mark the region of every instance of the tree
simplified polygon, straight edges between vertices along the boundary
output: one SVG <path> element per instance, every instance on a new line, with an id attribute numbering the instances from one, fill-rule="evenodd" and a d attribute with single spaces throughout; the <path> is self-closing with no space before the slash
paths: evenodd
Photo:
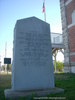
<path id="1" fill-rule="evenodd" d="M 56 67 L 57 71 L 58 71 L 62 72 L 64 67 L 63 68 L 63 63 L 59 61 L 57 62 L 56 63 Z M 53 67 L 55 72 L 55 63 L 53 61 Z"/>

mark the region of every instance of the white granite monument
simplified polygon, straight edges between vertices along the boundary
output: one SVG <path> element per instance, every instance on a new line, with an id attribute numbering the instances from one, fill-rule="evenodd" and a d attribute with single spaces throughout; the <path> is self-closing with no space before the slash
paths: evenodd
<path id="1" fill-rule="evenodd" d="M 47 23 L 35 17 L 31 17 L 29 18 L 18 20 L 15 26 L 14 33 L 13 51 L 13 56 L 12 73 L 12 89 L 9 89 L 5 90 L 5 97 L 7 98 L 12 97 L 16 97 L 29 95 L 33 93 L 37 94 L 38 95 L 46 95 L 50 93 L 57 93 L 61 91 L 61 89 L 59 89 L 55 88 L 54 83 L 53 65 L 52 56 L 51 38 L 50 37 L 50 25 Z"/>
<path id="2" fill-rule="evenodd" d="M 53 70 L 52 55 L 52 51 L 50 35 L 50 28 L 49 24 L 43 21 L 38 19 L 35 17 L 31 17 L 29 18 L 18 20 L 15 26 L 14 33 L 14 39 L 13 54 L 13 58 L 12 75 L 12 90 L 28 90 L 43 89 L 54 88 L 54 79 Z"/>

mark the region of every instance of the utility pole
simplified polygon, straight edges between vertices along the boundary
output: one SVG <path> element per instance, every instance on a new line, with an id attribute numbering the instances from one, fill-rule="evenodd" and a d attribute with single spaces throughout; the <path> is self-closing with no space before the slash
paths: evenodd
<path id="1" fill-rule="evenodd" d="M 7 41 L 5 44 L 5 59 L 7 55 Z M 7 70 L 7 64 L 5 64 L 5 73 Z"/>
<path id="2" fill-rule="evenodd" d="M 7 55 L 7 41 L 5 44 L 5 59 Z"/>
<path id="3" fill-rule="evenodd" d="M 1 54 L 0 56 L 0 74 L 1 72 Z"/>

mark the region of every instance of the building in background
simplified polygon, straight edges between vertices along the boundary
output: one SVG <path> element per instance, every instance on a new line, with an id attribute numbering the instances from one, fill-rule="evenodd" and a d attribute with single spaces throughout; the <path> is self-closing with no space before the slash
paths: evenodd
<path id="1" fill-rule="evenodd" d="M 64 49 L 64 71 L 67 72 L 75 73 L 75 0 L 60 0 L 60 5 L 61 13 L 62 27 L 63 35 Z"/>
<path id="2" fill-rule="evenodd" d="M 56 62 L 59 61 L 63 62 L 64 60 L 64 50 L 63 41 L 62 34 L 58 33 L 53 33 L 52 31 L 51 36 L 52 49 L 53 59 L 53 60 L 55 64 L 55 73 L 57 72 L 57 68 L 56 67 L 57 67 Z"/>
<path id="3" fill-rule="evenodd" d="M 51 32 L 51 43 L 54 44 L 63 44 L 63 40 L 62 35 L 61 33 L 57 33 Z"/>

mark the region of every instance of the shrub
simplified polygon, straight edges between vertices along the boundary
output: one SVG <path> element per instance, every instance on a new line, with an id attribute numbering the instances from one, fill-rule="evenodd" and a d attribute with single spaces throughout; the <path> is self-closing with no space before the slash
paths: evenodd
<path id="1" fill-rule="evenodd" d="M 57 62 L 56 63 L 56 67 L 57 71 L 58 71 L 62 72 L 64 67 L 63 68 L 63 63 L 59 61 Z M 53 66 L 55 72 L 55 61 L 53 61 Z"/>
<path id="2" fill-rule="evenodd" d="M 2 65 L 2 70 L 5 71 L 5 65 Z"/>
<path id="3" fill-rule="evenodd" d="M 7 64 L 7 70 L 10 71 L 11 71 L 11 64 Z"/>

